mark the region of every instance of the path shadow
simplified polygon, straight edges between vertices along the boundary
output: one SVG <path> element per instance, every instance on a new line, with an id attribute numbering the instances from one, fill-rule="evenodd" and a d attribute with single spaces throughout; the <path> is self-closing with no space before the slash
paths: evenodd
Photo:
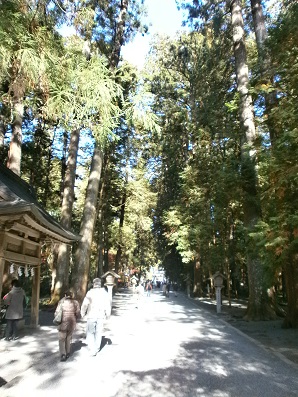
<path id="1" fill-rule="evenodd" d="M 112 344 L 112 340 L 109 338 L 107 338 L 104 336 L 103 335 L 101 344 L 100 348 L 100 352 L 106 345 L 110 345 Z"/>
<path id="2" fill-rule="evenodd" d="M 7 383 L 7 381 L 1 377 L 0 378 L 0 387 L 1 387 Z"/>
<path id="3" fill-rule="evenodd" d="M 73 342 L 71 346 L 72 352 L 73 353 L 74 353 L 81 350 L 81 348 L 86 346 L 88 345 L 80 340 Z"/>

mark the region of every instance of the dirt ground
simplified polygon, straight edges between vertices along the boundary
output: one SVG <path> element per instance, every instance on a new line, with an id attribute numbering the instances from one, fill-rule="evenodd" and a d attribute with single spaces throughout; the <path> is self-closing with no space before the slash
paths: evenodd
<path id="1" fill-rule="evenodd" d="M 217 314 L 216 305 L 216 301 L 209 299 L 198 299 L 198 304 L 217 315 L 234 327 L 256 341 L 261 343 L 266 348 L 278 355 L 281 355 L 286 359 L 296 364 L 298 370 L 298 329 L 288 329 L 282 328 L 283 318 L 267 321 L 244 321 L 243 319 L 246 309 L 246 301 L 233 301 L 230 307 L 227 301 L 224 300 L 221 308 L 221 313 Z"/>
<path id="2" fill-rule="evenodd" d="M 232 305 L 230 307 L 227 300 L 223 300 L 221 308 L 221 313 L 217 313 L 216 304 L 215 300 L 208 298 L 198 298 L 192 300 L 197 304 L 214 315 L 219 316 L 222 320 L 226 322 L 251 338 L 257 343 L 261 343 L 262 346 L 271 351 L 285 360 L 287 360 L 298 368 L 298 329 L 288 329 L 282 328 L 283 319 L 281 318 L 269 321 L 253 321 L 249 322 L 242 320 L 246 310 L 246 301 L 236 300 L 232 301 Z M 41 305 L 40 316 L 40 325 L 52 325 L 52 320 L 54 308 Z M 26 322 L 29 322 L 29 309 L 26 315 Z"/>
<path id="3" fill-rule="evenodd" d="M 281 358 L 288 360 L 296 365 L 298 370 L 298 329 L 288 329 L 282 328 L 283 318 L 267 321 L 252 321 L 250 322 L 242 320 L 248 304 L 243 300 L 233 300 L 230 307 L 227 300 L 223 299 L 221 309 L 221 313 L 217 314 L 216 304 L 216 300 L 209 298 L 198 298 L 193 301 L 200 305 L 213 314 L 221 317 L 221 319 L 245 334 L 252 339 L 266 348 L 272 351 L 277 355 L 282 355 Z M 49 318 L 49 312 L 53 311 L 54 308 L 44 307 L 40 314 L 40 320 L 43 325 L 47 325 L 48 321 L 52 322 L 52 313 Z"/>

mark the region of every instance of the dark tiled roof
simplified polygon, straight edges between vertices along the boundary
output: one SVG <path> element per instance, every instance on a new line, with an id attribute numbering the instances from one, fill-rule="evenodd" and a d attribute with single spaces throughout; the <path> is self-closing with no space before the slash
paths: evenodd
<path id="1" fill-rule="evenodd" d="M 0 215 L 10 215 L 22 213 L 29 213 L 34 218 L 36 222 L 53 232 L 70 241 L 79 240 L 79 236 L 64 228 L 38 203 L 34 189 L 17 175 L 6 167 L 0 164 Z"/>

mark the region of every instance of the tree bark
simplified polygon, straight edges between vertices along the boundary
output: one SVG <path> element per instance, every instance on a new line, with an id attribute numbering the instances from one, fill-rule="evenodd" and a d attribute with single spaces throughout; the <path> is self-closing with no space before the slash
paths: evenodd
<path id="1" fill-rule="evenodd" d="M 120 0 L 120 11 L 117 22 L 115 32 L 114 44 L 111 55 L 110 60 L 110 66 L 109 64 L 110 69 L 116 68 L 119 63 L 120 57 L 121 48 L 124 42 L 124 32 L 127 12 L 129 0 Z M 120 222 L 119 226 L 120 236 L 123 228 L 125 211 L 126 195 L 126 190 L 123 195 L 122 200 L 120 218 Z M 121 260 L 122 251 L 121 246 L 121 241 L 118 245 L 117 250 L 115 261 L 115 272 L 118 273 L 119 269 L 119 264 Z"/>
<path id="2" fill-rule="evenodd" d="M 120 3 L 120 11 L 116 27 L 114 42 L 113 50 L 112 51 L 110 61 L 110 68 L 114 68 L 118 65 L 120 56 L 121 48 L 124 42 L 124 32 L 127 12 L 129 0 L 121 0 Z"/>
<path id="3" fill-rule="evenodd" d="M 268 76 L 268 72 L 270 65 L 270 57 L 266 52 L 265 41 L 268 36 L 265 23 L 265 19 L 261 2 L 261 0 L 251 0 L 251 6 L 255 33 L 258 52 L 258 58 L 260 69 L 260 74 L 262 79 L 265 79 L 265 83 L 270 83 L 270 76 Z M 278 133 L 276 125 L 270 114 L 272 109 L 273 108 L 278 105 L 277 99 L 276 92 L 271 92 L 269 93 L 265 93 L 264 97 L 265 99 L 265 104 L 268 116 L 268 120 L 267 122 L 269 130 L 271 145 L 273 146 Z"/>
<path id="4" fill-rule="evenodd" d="M 47 208 L 47 205 L 50 191 L 51 187 L 50 180 L 50 171 L 52 167 L 53 150 L 54 144 L 53 146 L 54 138 L 55 137 L 53 137 L 49 146 L 47 150 L 46 160 L 47 168 L 49 172 L 46 175 L 45 185 L 47 186 L 47 187 L 44 192 L 44 194 L 42 198 L 42 202 L 44 207 Z"/>
<path id="5" fill-rule="evenodd" d="M 24 110 L 23 95 L 19 98 L 14 99 L 13 108 L 12 134 L 11 139 L 7 167 L 20 177 L 21 171 L 21 164 L 22 142 L 22 125 Z"/>
<path id="6" fill-rule="evenodd" d="M 64 185 L 61 214 L 61 218 L 60 222 L 62 226 L 68 229 L 71 227 L 72 217 L 72 212 L 74 200 L 74 192 L 77 163 L 77 158 L 79 145 L 80 129 L 76 129 L 72 131 L 70 141 L 68 155 L 67 167 L 65 175 Z M 63 296 L 69 285 L 70 250 L 70 246 L 66 244 L 60 244 L 58 250 L 58 256 L 56 268 L 56 272 L 55 287 L 51 299 L 54 304 Z"/>
<path id="7" fill-rule="evenodd" d="M 294 247 L 290 252 L 286 262 L 284 266 L 285 271 L 284 273 L 287 295 L 288 304 L 286 316 L 283 325 L 286 328 L 298 328 L 298 281 L 297 283 L 298 277 L 298 258 L 297 247 Z"/>
<path id="8" fill-rule="evenodd" d="M 103 227 L 103 202 L 102 204 L 103 192 L 104 184 L 102 183 L 103 179 L 102 177 L 101 180 L 99 191 L 100 191 L 99 195 L 97 211 L 98 212 L 97 217 L 97 266 L 96 277 L 100 277 L 104 274 L 103 269 L 103 257 L 104 245 L 103 232 L 104 234 Z M 102 173 L 104 173 L 105 168 L 103 165 Z"/>
<path id="9" fill-rule="evenodd" d="M 203 293 L 202 286 L 202 275 L 201 264 L 199 259 L 197 259 L 194 264 L 194 280 L 193 291 L 194 297 L 201 297 Z"/>
<path id="10" fill-rule="evenodd" d="M 125 190 L 122 197 L 121 208 L 120 213 L 119 232 L 119 240 L 120 240 L 118 244 L 116 256 L 115 261 L 115 271 L 118 275 L 119 269 L 119 265 L 121 260 L 122 250 L 122 234 L 124 222 L 125 213 L 126 197 L 126 182 L 124 188 Z"/>
<path id="11" fill-rule="evenodd" d="M 90 262 L 91 244 L 93 239 L 93 235 L 96 219 L 96 206 L 103 160 L 103 153 L 97 145 L 94 151 L 88 185 L 86 195 L 83 217 L 81 224 L 81 229 L 80 233 L 82 237 L 75 252 L 74 259 L 74 269 L 73 271 L 72 284 L 77 298 L 80 302 L 84 298 L 86 291 L 88 281 Z M 110 69 L 116 68 L 119 62 L 121 47 L 124 41 L 124 31 L 129 0 L 120 0 L 120 11 L 118 20 L 116 24 L 114 43 L 111 53 L 109 65 Z"/>
<path id="12" fill-rule="evenodd" d="M 258 55 L 261 68 L 261 72 L 263 75 L 265 64 L 265 51 L 264 44 L 267 37 L 267 32 L 265 24 L 265 21 L 261 0 L 251 0 L 251 7 L 253 19 L 255 35 L 256 36 L 256 40 L 258 51 Z"/>
<path id="13" fill-rule="evenodd" d="M 97 247 L 97 277 L 101 278 L 100 277 L 104 274 L 104 245 L 103 232 L 101 228 L 100 229 L 98 234 Z"/>
<path id="14" fill-rule="evenodd" d="M 97 277 L 101 277 L 104 273 L 104 258 L 105 236 L 104 213 L 104 200 L 105 182 L 103 176 L 100 181 L 98 205 L 97 209 L 98 213 L 97 220 L 98 229 L 97 234 Z M 103 175 L 108 167 L 109 157 L 105 151 L 102 171 Z"/>
<path id="15" fill-rule="evenodd" d="M 270 307 L 268 297 L 264 283 L 264 279 L 263 268 L 254 243 L 250 238 L 250 234 L 261 217 L 261 209 L 259 196 L 257 188 L 257 175 L 255 163 L 255 145 L 256 133 L 254 119 L 252 100 L 249 90 L 249 78 L 244 35 L 244 24 L 242 15 L 241 0 L 232 0 L 230 4 L 231 8 L 233 35 L 233 41 L 236 71 L 237 87 L 240 97 L 240 122 L 242 131 L 241 134 L 241 174 L 244 197 L 243 203 L 244 219 L 244 224 L 246 228 L 247 248 L 247 265 L 249 285 L 249 298 L 247 312 L 245 316 L 245 320 L 264 320 L 275 317 Z"/>
<path id="16" fill-rule="evenodd" d="M 103 155 L 98 143 L 94 150 L 88 183 L 80 232 L 81 239 L 78 244 L 74 257 L 74 267 L 72 275 L 72 285 L 76 297 L 81 303 L 85 296 L 87 287 L 89 272 L 91 247 L 96 217 L 96 211 L 99 186 L 102 168 Z"/>
<path id="17" fill-rule="evenodd" d="M 3 120 L 3 116 L 1 115 L 0 115 L 0 149 L 2 149 L 4 145 L 4 139 L 6 131 L 6 127 Z"/>

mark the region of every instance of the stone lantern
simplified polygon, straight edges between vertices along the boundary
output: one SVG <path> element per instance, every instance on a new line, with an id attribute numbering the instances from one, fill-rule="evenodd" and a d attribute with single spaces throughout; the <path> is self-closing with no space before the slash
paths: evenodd
<path id="1" fill-rule="evenodd" d="M 113 271 L 109 271 L 100 277 L 103 279 L 105 278 L 106 281 L 104 285 L 107 286 L 110 302 L 110 306 L 112 309 L 112 291 L 115 284 L 115 277 L 117 280 L 120 276 Z"/>
<path id="2" fill-rule="evenodd" d="M 224 277 L 218 270 L 212 277 L 214 285 L 216 289 L 216 295 L 217 309 L 217 313 L 221 313 L 221 290 L 223 286 L 223 283 Z"/>
<path id="3" fill-rule="evenodd" d="M 138 281 L 138 278 L 134 275 L 135 276 L 131 277 L 130 281 L 131 281 L 133 288 L 133 293 L 135 293 L 137 281 Z"/>

